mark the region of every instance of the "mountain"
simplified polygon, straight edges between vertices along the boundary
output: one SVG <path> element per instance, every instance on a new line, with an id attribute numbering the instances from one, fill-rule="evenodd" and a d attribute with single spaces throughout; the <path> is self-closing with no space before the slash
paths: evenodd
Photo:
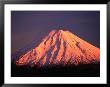
<path id="1" fill-rule="evenodd" d="M 17 67 L 18 66 L 22 66 L 24 65 L 28 66 L 32 66 L 32 67 L 37 65 L 38 66 L 44 66 L 61 65 L 65 65 L 63 66 L 71 64 L 75 65 L 82 64 L 87 64 L 100 62 L 100 49 L 96 47 L 85 41 L 69 31 L 63 30 L 52 30 L 41 42 L 40 44 L 31 50 L 27 52 L 23 55 L 20 56 L 16 62 Z"/>

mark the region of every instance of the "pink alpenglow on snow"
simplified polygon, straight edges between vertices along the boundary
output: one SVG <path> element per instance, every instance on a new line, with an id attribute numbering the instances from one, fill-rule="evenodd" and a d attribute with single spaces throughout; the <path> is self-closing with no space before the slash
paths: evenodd
<path id="1" fill-rule="evenodd" d="M 65 65 L 69 64 L 78 65 L 82 63 L 85 64 L 93 63 L 94 61 L 96 62 L 100 62 L 100 49 L 94 46 L 82 39 L 77 36 L 69 31 L 63 30 L 52 30 L 41 42 L 38 46 L 33 49 L 29 51 L 25 54 L 21 56 L 20 57 L 16 62 L 16 65 L 19 66 L 27 65 L 31 66 L 40 65 L 38 66 L 53 65 L 51 64 L 58 65 Z"/>

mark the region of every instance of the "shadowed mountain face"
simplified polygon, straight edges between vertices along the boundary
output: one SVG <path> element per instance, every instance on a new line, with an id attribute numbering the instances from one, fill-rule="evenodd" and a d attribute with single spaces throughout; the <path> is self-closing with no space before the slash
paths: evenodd
<path id="1" fill-rule="evenodd" d="M 52 30 L 42 41 L 38 46 L 29 51 L 23 55 L 20 56 L 16 62 L 16 65 L 19 66 L 29 66 L 33 67 L 37 65 L 37 66 L 42 67 L 40 66 L 45 66 L 60 65 L 64 65 L 62 66 L 68 65 L 72 65 L 70 64 L 77 66 L 75 65 L 83 64 L 87 64 L 100 62 L 100 49 L 96 47 L 81 39 L 72 33 L 68 31 L 60 30 Z"/>

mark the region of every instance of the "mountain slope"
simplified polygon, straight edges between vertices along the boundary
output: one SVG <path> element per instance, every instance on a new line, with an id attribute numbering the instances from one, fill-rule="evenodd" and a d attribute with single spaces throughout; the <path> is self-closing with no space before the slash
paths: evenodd
<path id="1" fill-rule="evenodd" d="M 20 57 L 16 62 L 16 65 L 19 66 L 26 65 L 33 66 L 37 65 L 40 66 L 57 65 L 63 65 L 72 64 L 77 65 L 82 63 L 86 64 L 100 62 L 100 49 L 96 47 L 81 39 L 75 35 L 68 31 L 58 30 L 52 30 L 42 41 L 38 46 L 33 49 L 29 51 L 25 54 L 21 56 Z"/>

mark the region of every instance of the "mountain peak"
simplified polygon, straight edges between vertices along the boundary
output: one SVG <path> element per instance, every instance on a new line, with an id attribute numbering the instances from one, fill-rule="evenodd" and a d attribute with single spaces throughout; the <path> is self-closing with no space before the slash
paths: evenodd
<path id="1" fill-rule="evenodd" d="M 67 30 L 59 29 L 61 30 L 57 30 L 60 32 L 65 32 Z"/>
<path id="2" fill-rule="evenodd" d="M 72 64 L 77 65 L 81 63 L 87 64 L 90 63 L 95 62 L 99 62 L 100 60 L 100 49 L 92 45 L 87 42 L 76 36 L 72 33 L 71 32 L 66 30 L 61 29 L 59 30 L 52 30 L 43 40 L 38 46 L 33 49 L 29 51 L 25 54 L 20 57 L 18 61 L 16 61 L 16 64 L 19 65 L 28 65 L 32 66 L 37 65 L 42 66 L 51 65 L 49 64 L 53 65 L 54 64 L 59 65 L 63 64 L 62 65 Z"/>
<path id="3" fill-rule="evenodd" d="M 54 30 L 51 30 L 50 34 L 52 32 L 64 32 L 66 31 L 62 29 L 56 30 L 58 29 Z"/>

